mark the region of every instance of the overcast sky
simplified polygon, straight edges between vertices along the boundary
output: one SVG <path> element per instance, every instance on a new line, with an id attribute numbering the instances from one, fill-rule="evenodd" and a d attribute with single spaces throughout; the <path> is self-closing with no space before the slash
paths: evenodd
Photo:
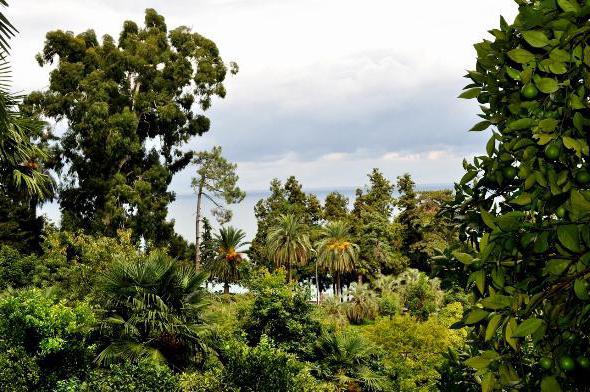
<path id="1" fill-rule="evenodd" d="M 266 189 L 271 178 L 297 175 L 308 188 L 340 188 L 361 185 L 372 167 L 380 167 L 391 179 L 406 171 L 411 172 L 419 183 L 451 183 L 462 175 L 461 160 L 483 150 L 486 135 L 466 132 L 477 121 L 475 101 L 460 102 L 456 97 L 466 82 L 461 76 L 474 65 L 475 52 L 472 45 L 486 36 L 486 31 L 498 26 L 500 13 L 512 21 L 516 11 L 514 0 L 411 0 L 189 0 L 144 1 L 120 0 L 13 0 L 7 14 L 21 32 L 12 44 L 15 88 L 24 92 L 47 87 L 49 68 L 40 69 L 33 56 L 42 49 L 45 33 L 56 28 L 78 32 L 93 28 L 100 35 L 107 33 L 117 37 L 124 20 L 143 21 L 144 8 L 152 7 L 164 15 L 169 28 L 185 25 L 215 41 L 226 61 L 236 61 L 240 66 L 239 74 L 227 80 L 227 99 L 216 101 L 208 114 L 212 120 L 212 130 L 207 136 L 191 141 L 191 149 L 204 149 L 216 144 L 222 145 L 228 158 L 238 162 L 242 188 L 250 190 Z M 179 193 L 189 193 L 190 173 L 186 171 L 174 179 L 173 187 Z"/>

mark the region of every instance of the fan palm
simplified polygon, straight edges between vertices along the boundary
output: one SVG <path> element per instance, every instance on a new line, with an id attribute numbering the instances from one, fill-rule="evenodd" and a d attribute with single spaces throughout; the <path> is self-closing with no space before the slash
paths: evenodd
<path id="1" fill-rule="evenodd" d="M 267 252 L 277 267 L 286 267 L 288 272 L 288 281 L 292 282 L 292 265 L 303 265 L 309 260 L 312 249 L 307 226 L 298 218 L 292 214 L 281 214 L 278 218 L 274 226 L 271 227 L 267 236 Z"/>
<path id="2" fill-rule="evenodd" d="M 336 286 L 337 290 L 336 295 L 341 296 L 342 292 L 341 287 L 341 274 L 347 272 L 353 271 L 358 258 L 359 249 L 358 245 L 352 242 L 352 236 L 350 232 L 350 226 L 344 222 L 340 221 L 334 221 L 329 223 L 321 229 L 320 236 L 320 240 L 316 243 L 317 255 L 317 261 L 319 266 L 331 272 L 336 278 Z"/>
<path id="3" fill-rule="evenodd" d="M 341 390 L 355 391 L 359 390 L 374 391 L 382 391 L 391 390 L 390 380 L 384 374 L 381 363 L 373 347 L 356 334 L 339 332 L 341 333 L 327 333 L 320 337 L 314 348 L 314 354 L 317 364 L 315 371 L 319 377 L 335 382 Z"/>
<path id="4" fill-rule="evenodd" d="M 215 244 L 217 248 L 217 255 L 211 260 L 209 264 L 205 265 L 206 270 L 210 272 L 211 276 L 216 278 L 224 284 L 224 293 L 229 294 L 230 283 L 236 283 L 240 278 L 240 265 L 243 260 L 243 252 L 239 249 L 248 243 L 244 241 L 246 235 L 242 230 L 231 227 L 222 227 L 214 237 Z"/>
<path id="5" fill-rule="evenodd" d="M 106 364 L 121 359 L 135 361 L 146 359 L 165 362 L 174 367 L 184 367 L 197 354 L 204 354 L 207 348 L 202 339 L 206 326 L 201 313 L 207 305 L 203 285 L 207 277 L 205 272 L 197 272 L 192 268 L 180 266 L 177 262 L 160 253 L 154 253 L 137 261 L 118 262 L 105 272 L 100 282 L 100 289 L 104 296 L 103 301 L 104 317 L 101 330 L 107 342 L 107 347 L 97 356 L 97 362 Z"/>
<path id="6" fill-rule="evenodd" d="M 18 109 L 21 98 L 8 92 L 10 67 L 8 61 L 9 39 L 15 35 L 16 29 L 0 11 L 0 184 L 24 193 L 30 196 L 43 197 L 50 195 L 51 182 L 49 176 L 40 172 L 34 160 L 44 157 L 44 152 L 39 148 L 30 142 L 30 135 L 38 132 L 42 126 L 41 122 L 32 120 L 22 116 Z M 9 6 L 5 0 L 0 0 L 0 6 Z"/>

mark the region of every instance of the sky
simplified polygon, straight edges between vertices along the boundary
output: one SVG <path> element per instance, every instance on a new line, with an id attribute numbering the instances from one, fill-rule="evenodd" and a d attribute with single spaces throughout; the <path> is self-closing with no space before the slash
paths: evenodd
<path id="1" fill-rule="evenodd" d="M 6 14 L 21 32 L 13 41 L 12 61 L 15 90 L 23 92 L 47 88 L 49 67 L 40 68 L 33 58 L 42 48 L 46 31 L 59 29 L 81 32 L 93 27 L 99 36 L 107 33 L 117 37 L 124 20 L 143 21 L 144 8 L 154 8 L 165 17 L 169 28 L 186 25 L 216 42 L 225 61 L 237 61 L 241 71 L 227 80 L 227 98 L 216 100 L 207 114 L 212 120 L 212 130 L 204 137 L 193 139 L 188 147 L 197 151 L 221 144 L 228 159 L 238 163 L 241 187 L 247 190 L 266 189 L 271 179 L 295 175 L 310 189 L 347 188 L 366 184 L 366 174 L 374 167 L 380 167 L 390 179 L 409 171 L 419 184 L 453 183 L 462 176 L 461 160 L 483 150 L 487 135 L 466 132 L 477 120 L 476 102 L 455 99 L 466 82 L 465 71 L 474 67 L 475 53 L 472 45 L 487 36 L 486 31 L 498 26 L 500 14 L 511 20 L 517 12 L 514 0 L 431 0 L 411 1 L 389 0 L 155 0 L 19 0 L 12 2 Z M 179 195 L 190 194 L 191 167 L 174 178 L 172 187 Z"/>

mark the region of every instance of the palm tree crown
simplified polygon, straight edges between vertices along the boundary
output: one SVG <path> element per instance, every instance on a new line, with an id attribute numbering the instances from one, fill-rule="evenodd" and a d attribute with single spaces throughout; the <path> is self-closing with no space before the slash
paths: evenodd
<path id="1" fill-rule="evenodd" d="M 198 353 L 203 353 L 206 349 L 201 338 L 205 328 L 202 312 L 207 305 L 206 294 L 203 285 L 207 277 L 206 273 L 200 273 L 189 267 L 180 266 L 177 262 L 160 253 L 154 253 L 138 261 L 129 261 L 118 262 L 105 272 L 101 280 L 101 291 L 105 296 L 103 300 L 103 308 L 105 315 L 101 330 L 108 343 L 107 347 L 99 354 L 97 361 L 105 364 L 122 358 L 134 361 L 145 359 L 165 362 L 175 367 L 184 367 Z"/>
<path id="2" fill-rule="evenodd" d="M 304 265 L 309 259 L 312 248 L 308 232 L 308 227 L 298 218 L 292 214 L 281 214 L 278 218 L 275 225 L 270 228 L 267 238 L 267 252 L 277 267 L 286 266 L 288 271 L 289 283 L 291 280 L 291 269 L 293 264 L 300 265 Z"/>
<path id="3" fill-rule="evenodd" d="M 211 260 L 209 264 L 205 265 L 206 270 L 210 272 L 212 276 L 224 283 L 224 292 L 229 294 L 229 284 L 237 282 L 240 278 L 240 272 L 239 267 L 243 259 L 243 255 L 241 248 L 248 243 L 243 240 L 246 236 L 245 232 L 230 226 L 221 228 L 217 234 L 215 234 L 214 239 L 217 249 L 217 255 Z"/>
<path id="4" fill-rule="evenodd" d="M 358 245 L 352 242 L 352 236 L 350 232 L 350 227 L 347 223 L 340 221 L 329 222 L 321 231 L 320 238 L 316 245 L 318 256 L 318 265 L 336 275 L 338 294 L 341 294 L 340 281 L 340 274 L 353 271 L 358 257 L 359 249 Z"/>

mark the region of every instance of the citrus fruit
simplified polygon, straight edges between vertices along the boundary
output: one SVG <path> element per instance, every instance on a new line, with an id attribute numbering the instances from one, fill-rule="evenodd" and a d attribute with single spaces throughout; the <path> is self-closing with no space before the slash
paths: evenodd
<path id="1" fill-rule="evenodd" d="M 508 166 L 503 169 L 503 173 L 504 177 L 508 179 L 512 179 L 516 176 L 517 172 L 516 168 L 512 167 L 513 166 Z"/>
<path id="2" fill-rule="evenodd" d="M 548 370 L 551 369 L 553 362 L 550 358 L 546 357 L 544 357 L 539 361 L 539 365 L 544 369 Z"/>
<path id="3" fill-rule="evenodd" d="M 565 217 L 566 213 L 567 213 L 566 209 L 562 206 L 559 206 L 556 211 L 556 215 L 561 218 Z"/>
<path id="4" fill-rule="evenodd" d="M 590 183 L 590 174 L 587 170 L 583 169 L 577 172 L 575 176 L 577 182 L 583 185 Z"/>
<path id="5" fill-rule="evenodd" d="M 574 360 L 570 357 L 569 356 L 565 356 L 561 358 L 559 362 L 560 368 L 564 370 L 565 371 L 570 371 L 574 369 L 575 368 L 575 364 Z"/>
<path id="6" fill-rule="evenodd" d="M 590 368 L 590 359 L 586 358 L 588 357 L 581 356 L 579 357 L 578 357 L 577 361 L 581 368 L 587 369 Z"/>
<path id="7" fill-rule="evenodd" d="M 535 98 L 538 94 L 538 90 L 534 85 L 530 83 L 526 85 L 521 89 L 521 93 L 525 98 L 530 99 Z"/>
<path id="8" fill-rule="evenodd" d="M 548 145 L 545 150 L 545 156 L 549 159 L 553 160 L 558 158 L 560 154 L 560 149 L 557 145 L 553 144 L 549 145 Z"/>

